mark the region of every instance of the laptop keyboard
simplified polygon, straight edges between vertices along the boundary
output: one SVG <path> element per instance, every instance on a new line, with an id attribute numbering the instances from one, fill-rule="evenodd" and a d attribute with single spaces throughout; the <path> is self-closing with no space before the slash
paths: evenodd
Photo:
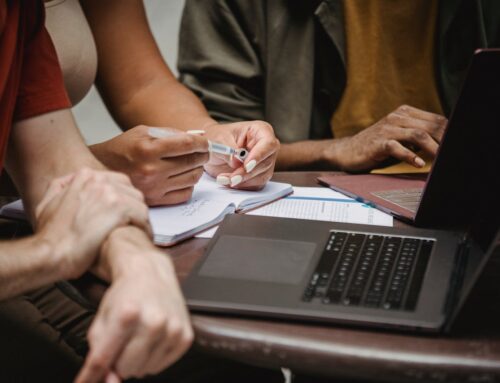
<path id="1" fill-rule="evenodd" d="M 338 304 L 376 308 L 403 310 L 414 310 L 429 257 L 434 243 L 433 239 L 378 235 L 365 233 L 333 231 L 313 274 L 304 292 L 303 301 L 309 302 L 317 299 L 326 304 Z"/>
<path id="2" fill-rule="evenodd" d="M 423 190 L 420 188 L 413 188 L 409 189 L 405 189 L 391 190 L 374 192 L 370 193 L 376 196 L 389 202 L 404 208 L 414 213 L 416 213 L 418 207 L 420 202 Z"/>

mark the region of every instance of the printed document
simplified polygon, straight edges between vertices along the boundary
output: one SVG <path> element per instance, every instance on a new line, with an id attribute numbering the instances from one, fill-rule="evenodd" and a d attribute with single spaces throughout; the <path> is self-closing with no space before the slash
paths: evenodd
<path id="1" fill-rule="evenodd" d="M 293 187 L 293 194 L 287 197 L 248 212 L 247 214 L 254 215 L 291 218 L 305 219 L 326 221 L 376 225 L 385 226 L 393 226 L 393 217 L 372 207 L 325 187 Z M 201 233 L 196 237 L 211 238 L 215 233 L 218 228 L 214 228 Z"/>

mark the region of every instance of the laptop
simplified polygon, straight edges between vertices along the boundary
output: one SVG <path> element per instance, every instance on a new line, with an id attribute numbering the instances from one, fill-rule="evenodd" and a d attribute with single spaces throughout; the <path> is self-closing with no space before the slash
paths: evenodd
<path id="1" fill-rule="evenodd" d="M 491 193 L 498 187 L 500 180 L 498 165 L 500 161 L 500 72 L 500 49 L 486 49 L 475 51 L 460 93 L 450 118 L 431 171 L 429 175 L 377 175 L 373 174 L 337 176 L 332 175 L 319 178 L 319 182 L 356 199 L 370 204 L 407 222 L 423 227 L 437 227 L 437 223 L 446 228 L 462 220 L 461 216 L 469 214 L 468 209 L 474 209 L 477 199 L 492 199 L 498 196 Z M 436 214 L 440 214 L 440 220 L 436 222 Z"/>
<path id="2" fill-rule="evenodd" d="M 210 243 L 204 257 L 182 285 L 189 309 L 196 312 L 231 314 L 393 329 L 431 332 L 448 331 L 490 256 L 500 256 L 500 233 L 497 220 L 491 220 L 489 226 L 478 226 L 476 221 L 467 232 L 434 230 L 415 228 L 394 228 L 270 217 L 231 215 L 225 219 Z"/>
<path id="3" fill-rule="evenodd" d="M 476 52 L 427 182 L 423 180 L 424 194 L 411 220 L 419 224 L 447 229 L 443 230 L 413 227 L 395 228 L 255 216 L 233 215 L 226 218 L 209 245 L 205 256 L 184 283 L 183 288 L 189 308 L 196 311 L 255 316 L 434 332 L 449 330 L 490 256 L 500 256 L 500 205 L 497 200 L 500 195 L 499 177 L 500 173 L 500 91 L 500 50 L 484 50 Z"/>

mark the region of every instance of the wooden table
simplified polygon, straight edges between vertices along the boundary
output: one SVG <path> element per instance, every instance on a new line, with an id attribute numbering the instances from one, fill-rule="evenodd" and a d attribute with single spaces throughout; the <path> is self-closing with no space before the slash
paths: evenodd
<path id="1" fill-rule="evenodd" d="M 492 259 L 486 269 L 449 335 L 420 335 L 368 330 L 335 326 L 256 319 L 249 319 L 209 315 L 193 314 L 193 323 L 196 334 L 196 345 L 207 352 L 265 367 L 287 367 L 297 372 L 335 377 L 345 377 L 388 382 L 448 382 L 452 381 L 485 382 L 500 381 L 500 292 L 497 285 L 500 281 L 500 259 Z M 208 243 L 207 239 L 192 239 L 166 251 L 172 256 L 181 282 L 185 278 L 202 255 Z M 292 183 L 297 186 L 317 186 L 315 179 L 323 173 L 296 173 L 276 173 L 274 180 Z"/>
<path id="2" fill-rule="evenodd" d="M 203 315 L 195 314 L 192 318 L 196 334 L 196 346 L 206 352 L 265 367 L 287 367 L 298 373 L 336 377 L 357 378 L 366 381 L 407 382 L 500 382 L 500 290 L 497 286 L 500 280 L 500 259 L 492 259 L 487 266 L 459 317 L 450 335 L 423 335 L 367 330 L 355 328 L 291 322 Z M 166 250 L 173 258 L 179 278 L 183 280 L 201 257 L 208 243 L 207 239 L 193 239 Z M 289 182 L 297 186 L 317 186 L 315 179 L 323 173 L 278 173 L 273 180 Z M 27 229 L 1 222 L 0 230 L 2 239 L 12 238 L 26 233 Z M 97 294 L 102 293 L 99 286 L 93 286 Z"/>

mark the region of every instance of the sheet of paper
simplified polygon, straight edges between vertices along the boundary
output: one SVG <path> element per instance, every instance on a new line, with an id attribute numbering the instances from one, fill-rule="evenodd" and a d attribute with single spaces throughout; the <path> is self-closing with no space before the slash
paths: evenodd
<path id="1" fill-rule="evenodd" d="M 255 215 L 292 218 L 329 221 L 377 225 L 384 226 L 393 226 L 393 217 L 372 207 L 354 200 L 328 188 L 314 187 L 294 187 L 294 193 L 290 196 L 249 212 L 246 214 Z M 218 228 L 213 228 L 203 233 L 201 233 L 196 237 L 205 238 L 212 238 Z"/>

